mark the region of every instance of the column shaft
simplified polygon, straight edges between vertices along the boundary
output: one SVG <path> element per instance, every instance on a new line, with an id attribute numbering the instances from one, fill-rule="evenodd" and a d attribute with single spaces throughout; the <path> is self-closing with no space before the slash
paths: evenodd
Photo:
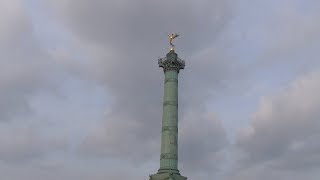
<path id="1" fill-rule="evenodd" d="M 170 70 L 165 72 L 164 93 L 163 111 L 162 122 L 162 139 L 161 150 L 160 163 L 160 167 L 159 171 L 178 171 L 178 141 L 178 72 L 174 70 Z"/>

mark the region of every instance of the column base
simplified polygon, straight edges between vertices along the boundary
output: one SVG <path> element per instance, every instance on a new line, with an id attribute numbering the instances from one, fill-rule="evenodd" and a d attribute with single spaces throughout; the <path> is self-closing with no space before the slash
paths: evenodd
<path id="1" fill-rule="evenodd" d="M 159 172 L 156 174 L 150 175 L 150 176 L 149 180 L 187 180 L 187 177 L 182 176 L 178 173 L 179 174 L 172 172 L 165 172 L 161 173 Z"/>

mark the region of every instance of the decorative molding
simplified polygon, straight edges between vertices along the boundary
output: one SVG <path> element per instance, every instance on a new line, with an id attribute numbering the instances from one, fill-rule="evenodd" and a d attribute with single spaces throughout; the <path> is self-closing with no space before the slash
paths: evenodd
<path id="1" fill-rule="evenodd" d="M 178 102 L 176 101 L 164 101 L 163 104 L 163 106 L 170 105 L 174 106 L 178 106 Z"/>
<path id="2" fill-rule="evenodd" d="M 165 83 L 170 82 L 174 82 L 178 83 L 178 79 L 174 78 L 167 78 L 166 80 L 165 78 Z"/>
<path id="3" fill-rule="evenodd" d="M 165 131 L 172 131 L 177 132 L 178 131 L 178 127 L 176 126 L 163 126 L 162 128 L 162 132 Z"/>
<path id="4" fill-rule="evenodd" d="M 160 159 L 160 160 L 163 159 L 173 159 L 177 160 L 178 158 L 177 154 L 176 154 L 164 153 L 166 154 L 161 154 Z"/>

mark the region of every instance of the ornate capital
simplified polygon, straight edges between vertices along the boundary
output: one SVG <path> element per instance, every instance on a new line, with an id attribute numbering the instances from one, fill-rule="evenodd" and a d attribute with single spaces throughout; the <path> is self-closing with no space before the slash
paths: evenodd
<path id="1" fill-rule="evenodd" d="M 164 72 L 172 70 L 179 72 L 180 69 L 184 69 L 185 65 L 185 61 L 178 58 L 177 54 L 172 50 L 166 55 L 166 57 L 164 58 L 159 58 L 158 61 L 159 67 L 162 67 L 164 70 Z"/>

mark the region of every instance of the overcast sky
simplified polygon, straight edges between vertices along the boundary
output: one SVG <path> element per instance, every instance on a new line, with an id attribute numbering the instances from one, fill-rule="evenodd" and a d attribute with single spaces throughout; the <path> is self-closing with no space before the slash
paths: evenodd
<path id="1" fill-rule="evenodd" d="M 182 175 L 195 180 L 219 179 L 224 180 L 268 180 L 272 179 L 291 180 L 318 180 L 320 176 L 320 42 L 320 0 L 161 0 L 0 0 L 0 179 L 7 180 L 120 180 L 129 179 L 133 180 L 148 179 L 149 174 L 156 173 L 159 167 L 161 122 L 164 72 L 158 67 L 157 58 L 165 56 L 169 49 L 168 34 L 174 32 L 181 35 L 175 42 L 178 55 L 186 61 L 186 67 L 179 74 L 179 169 Z"/>

